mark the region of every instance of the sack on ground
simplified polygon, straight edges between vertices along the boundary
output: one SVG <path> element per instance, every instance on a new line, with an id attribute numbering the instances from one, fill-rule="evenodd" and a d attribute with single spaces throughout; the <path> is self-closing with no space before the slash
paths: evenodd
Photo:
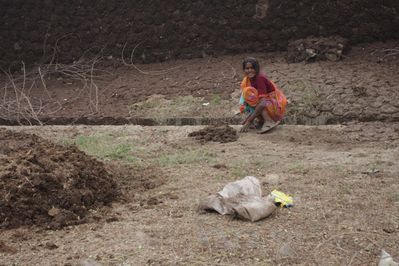
<path id="1" fill-rule="evenodd" d="M 261 186 L 259 181 L 256 177 L 252 176 L 246 176 L 246 177 L 240 180 L 233 182 L 228 183 L 223 189 L 216 194 L 220 195 L 223 198 L 229 198 L 234 197 L 240 195 L 251 195 L 261 197 L 262 195 Z"/>
<path id="2" fill-rule="evenodd" d="M 233 207 L 234 215 L 239 217 L 245 219 L 255 222 L 265 218 L 271 215 L 277 207 L 275 206 L 274 202 L 274 198 L 270 195 L 263 198 L 255 196 L 239 196 L 240 199 L 240 203 Z"/>
<path id="3" fill-rule="evenodd" d="M 259 180 L 255 177 L 251 176 L 246 177 L 237 181 L 229 183 L 220 191 L 215 195 L 209 196 L 200 202 L 200 209 L 205 210 L 212 210 L 224 215 L 228 214 L 232 215 L 255 222 L 269 216 L 276 208 L 274 202 L 274 198 L 271 194 L 263 199 Z"/>

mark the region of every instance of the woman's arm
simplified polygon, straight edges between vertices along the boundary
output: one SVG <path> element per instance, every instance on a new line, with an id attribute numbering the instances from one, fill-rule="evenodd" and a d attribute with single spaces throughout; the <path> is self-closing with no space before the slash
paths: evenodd
<path id="1" fill-rule="evenodd" d="M 240 131 L 240 132 L 244 132 L 248 131 L 250 125 L 256 117 L 258 117 L 262 112 L 266 106 L 266 99 L 262 98 L 261 98 L 255 109 L 253 113 L 246 118 L 243 122 L 243 126 Z"/>

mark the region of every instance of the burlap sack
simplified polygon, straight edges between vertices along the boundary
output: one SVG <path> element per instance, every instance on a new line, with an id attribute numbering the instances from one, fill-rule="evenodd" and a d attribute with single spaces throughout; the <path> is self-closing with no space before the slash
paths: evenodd
<path id="1" fill-rule="evenodd" d="M 261 197 L 262 195 L 261 186 L 259 181 L 256 177 L 252 176 L 246 176 L 246 177 L 240 180 L 233 182 L 227 184 L 222 190 L 217 193 L 219 195 L 223 198 L 229 198 L 234 197 L 240 195 L 256 196 Z"/>
<path id="2" fill-rule="evenodd" d="M 229 183 L 220 191 L 215 195 L 209 196 L 200 202 L 199 208 L 203 210 L 212 210 L 224 215 L 228 214 L 237 216 L 244 219 L 247 219 L 254 222 L 267 217 L 276 209 L 273 196 L 270 195 L 264 198 L 261 197 L 261 188 L 259 180 L 256 177 L 248 176 L 243 179 Z"/>
<path id="3" fill-rule="evenodd" d="M 255 196 L 240 196 L 240 202 L 235 206 L 232 209 L 235 215 L 241 218 L 251 220 L 249 221 L 255 222 L 265 218 L 269 216 L 273 213 L 276 208 L 273 197 L 269 195 L 269 196 L 262 198 Z"/>

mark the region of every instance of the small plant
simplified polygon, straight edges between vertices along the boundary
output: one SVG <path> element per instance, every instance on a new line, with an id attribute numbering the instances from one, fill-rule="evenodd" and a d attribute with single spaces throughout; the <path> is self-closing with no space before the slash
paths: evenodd
<path id="1" fill-rule="evenodd" d="M 293 99 L 292 101 L 289 109 L 291 113 L 307 113 L 314 109 L 317 104 L 318 97 L 315 89 L 307 84 L 305 81 L 299 80 L 293 84 L 291 90 L 294 94 L 296 99 Z"/>
<path id="2" fill-rule="evenodd" d="M 399 192 L 395 191 L 396 192 L 392 192 L 389 196 L 390 201 L 392 201 L 394 203 L 398 203 L 399 201 Z"/>
<path id="3" fill-rule="evenodd" d="M 211 101 L 210 101 L 212 105 L 220 105 L 222 101 L 222 99 L 220 95 L 216 94 L 212 96 Z"/>
<path id="4" fill-rule="evenodd" d="M 339 192 L 337 192 L 341 195 L 350 195 L 352 194 L 352 190 L 350 185 L 345 183 L 346 184 L 341 184 L 343 183 L 339 184 Z"/>

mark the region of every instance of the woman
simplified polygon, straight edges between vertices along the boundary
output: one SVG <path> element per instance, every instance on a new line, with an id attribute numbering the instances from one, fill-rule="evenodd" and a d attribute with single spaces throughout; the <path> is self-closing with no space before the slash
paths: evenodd
<path id="1" fill-rule="evenodd" d="M 257 118 L 259 122 L 258 128 L 260 128 L 258 133 L 264 133 L 270 130 L 279 124 L 284 117 L 287 100 L 283 93 L 278 89 L 276 85 L 267 78 L 264 74 L 260 73 L 260 69 L 258 61 L 254 58 L 248 58 L 243 61 L 243 68 L 245 76 L 241 84 L 242 93 L 240 101 L 241 106 L 240 107 L 241 112 L 248 112 L 249 114 L 247 118 L 242 122 L 243 126 L 240 131 L 245 133 L 256 118 Z"/>

